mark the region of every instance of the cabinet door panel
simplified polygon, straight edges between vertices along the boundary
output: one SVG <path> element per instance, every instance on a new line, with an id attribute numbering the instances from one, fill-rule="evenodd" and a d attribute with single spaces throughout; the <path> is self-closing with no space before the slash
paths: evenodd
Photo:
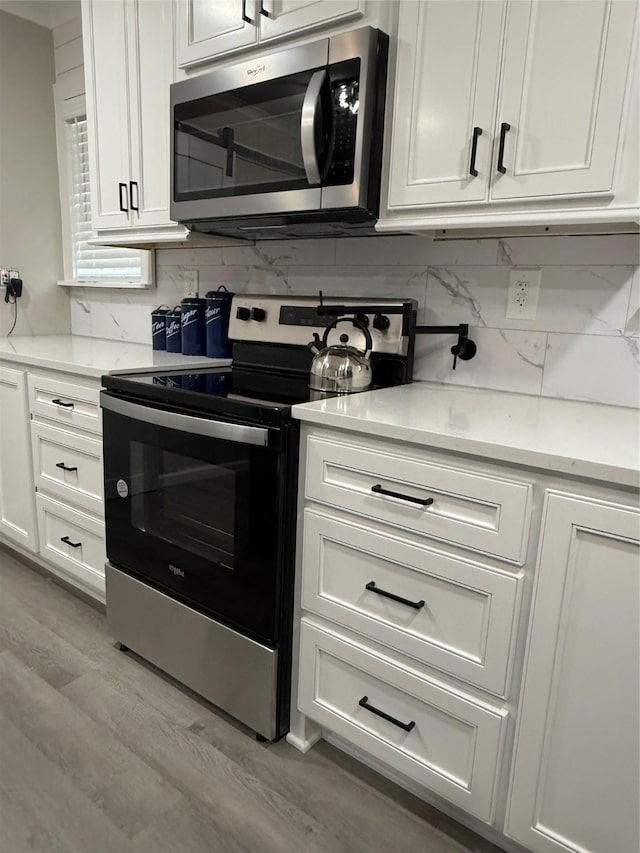
<path id="1" fill-rule="evenodd" d="M 173 79 L 173 6 L 171 0 L 156 0 L 152 3 L 137 0 L 128 6 L 129 56 L 129 67 L 137 71 L 130 81 L 131 117 L 132 180 L 138 183 L 133 189 L 133 203 L 139 208 L 135 223 L 144 226 L 162 225 L 170 222 L 169 211 L 170 127 L 169 86 Z"/>
<path id="2" fill-rule="evenodd" d="M 361 16 L 364 12 L 364 0 L 333 0 L 329 3 L 324 0 L 262 0 L 261 7 L 264 13 L 260 16 L 260 41 L 263 41 L 291 34 L 321 25 L 327 25 L 345 18 Z"/>
<path id="3" fill-rule="evenodd" d="M 249 46 L 256 43 L 258 38 L 257 13 L 255 0 L 178 0 L 177 12 L 178 16 L 178 62 L 181 67 L 186 67 L 238 48 Z"/>
<path id="4" fill-rule="evenodd" d="M 0 533 L 28 550 L 36 552 L 38 548 L 36 531 L 35 494 L 28 423 L 29 419 L 26 376 L 24 372 L 0 366 Z"/>
<path id="5" fill-rule="evenodd" d="M 491 194 L 492 199 L 506 199 L 603 193 L 612 191 L 632 43 L 636 5 L 632 0 L 607 0 L 536 2 L 523 0 L 509 4 L 498 122 L 512 125 L 505 138 L 504 175 L 494 171 L 495 180 Z"/>
<path id="6" fill-rule="evenodd" d="M 90 132 L 90 167 L 92 222 L 94 229 L 124 227 L 130 223 L 130 213 L 121 211 L 119 182 L 126 184 L 128 197 L 128 183 L 130 179 L 130 160 L 128 78 L 129 71 L 126 47 L 126 3 L 121 0 L 110 2 L 92 2 L 84 0 L 82 7 L 83 35 L 85 62 L 87 115 Z M 122 206 L 130 207 L 128 202 Z"/>
<path id="7" fill-rule="evenodd" d="M 424 0 L 419 3 L 404 3 L 400 8 L 397 74 L 395 88 L 389 193 L 389 208 L 399 208 L 451 202 L 480 201 L 487 199 L 495 104 L 504 4 L 500 2 Z M 470 174 L 471 154 L 475 126 L 483 131 L 478 138 L 475 162 L 478 176 Z"/>
<path id="8" fill-rule="evenodd" d="M 535 853 L 578 851 L 630 853 L 640 848 L 637 813 L 639 797 L 639 674 L 640 514 L 637 510 L 556 493 L 548 496 L 524 680 L 506 832 Z"/>

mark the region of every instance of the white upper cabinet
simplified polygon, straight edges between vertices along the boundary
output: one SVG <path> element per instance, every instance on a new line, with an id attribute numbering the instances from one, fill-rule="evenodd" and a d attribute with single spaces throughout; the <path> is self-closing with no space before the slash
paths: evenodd
<path id="1" fill-rule="evenodd" d="M 490 193 L 493 199 L 510 199 L 607 192 L 612 190 L 633 34 L 635 3 L 607 0 L 536 2 L 520 0 L 508 6 L 505 49 L 498 116 L 500 134 L 503 122 L 511 126 L 504 132 L 503 173 L 497 173 Z"/>
<path id="2" fill-rule="evenodd" d="M 127 203 L 131 171 L 128 96 L 128 61 L 126 35 L 126 5 L 124 1 L 104 2 L 84 2 L 82 9 L 87 111 L 89 124 L 92 221 L 94 229 L 128 227 L 132 214 Z"/>
<path id="3" fill-rule="evenodd" d="M 99 233 L 106 229 L 135 229 L 172 224 L 169 217 L 169 136 L 170 130 L 169 87 L 174 78 L 173 45 L 173 5 L 171 0 L 83 0 L 82 12 L 85 63 L 87 112 L 89 128 L 92 208 L 92 225 Z"/>
<path id="4" fill-rule="evenodd" d="M 500 227 L 592 226 L 605 222 L 631 224 L 640 218 L 637 55 L 638 4 L 631 0 L 439 0 L 407 0 L 399 4 L 399 32 L 393 81 L 387 105 L 387 172 L 383 182 L 383 202 L 378 231 L 414 230 L 438 234 L 438 229 Z"/>
<path id="5" fill-rule="evenodd" d="M 364 11 L 364 0 L 332 0 L 328 3 L 324 0 L 262 0 L 259 4 L 260 22 L 260 42 L 266 40 L 296 33 L 321 25 L 328 25 L 347 17 L 362 15 Z"/>
<path id="6" fill-rule="evenodd" d="M 177 29 L 178 63 L 182 67 L 204 61 L 212 56 L 256 44 L 258 37 L 256 16 L 258 12 L 255 0 L 177 0 Z"/>
<path id="7" fill-rule="evenodd" d="M 154 226 L 169 223 L 170 177 L 170 116 L 169 87 L 174 78 L 173 34 L 173 10 L 171 0 L 155 0 L 151 3 L 139 0 L 128 5 L 128 32 L 134 36 L 129 41 L 130 68 L 135 69 L 130 85 L 132 176 L 138 187 L 138 197 L 129 202 L 137 202 L 136 223 L 142 226 Z"/>
<path id="8" fill-rule="evenodd" d="M 366 2 L 371 13 L 369 23 L 376 24 L 378 10 L 384 6 L 384 0 L 177 0 L 177 45 L 178 65 L 182 68 L 213 60 L 225 54 L 266 42 L 292 36 L 302 36 L 319 27 L 328 27 L 364 16 Z M 385 6 L 384 15 L 389 12 Z"/>
<path id="9" fill-rule="evenodd" d="M 461 201 L 482 201 L 488 198 L 492 132 L 495 110 L 495 94 L 498 76 L 504 3 L 497 1 L 484 3 L 468 0 L 453 3 L 440 0 L 400 4 L 397 74 L 395 86 L 391 173 L 388 207 L 395 208 Z"/>
<path id="10" fill-rule="evenodd" d="M 638 808 L 640 793 L 638 756 L 640 747 L 639 686 L 640 515 L 637 509 L 561 493 L 551 493 L 547 500 L 526 661 L 506 827 L 507 834 L 535 853 L 635 853 L 640 847 Z"/>

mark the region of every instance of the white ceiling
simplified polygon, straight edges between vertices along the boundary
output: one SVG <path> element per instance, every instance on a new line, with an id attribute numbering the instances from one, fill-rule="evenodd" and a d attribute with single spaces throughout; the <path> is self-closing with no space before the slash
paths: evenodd
<path id="1" fill-rule="evenodd" d="M 81 15 L 80 0 L 0 0 L 0 11 L 4 11 L 15 15 L 51 29 Z"/>

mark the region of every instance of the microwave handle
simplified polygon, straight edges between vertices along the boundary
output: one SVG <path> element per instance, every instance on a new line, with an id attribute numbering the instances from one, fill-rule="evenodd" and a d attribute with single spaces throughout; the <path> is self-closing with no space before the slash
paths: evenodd
<path id="1" fill-rule="evenodd" d="M 114 397 L 110 397 L 103 393 L 101 397 L 101 407 L 117 414 L 157 426 L 197 435 L 218 438 L 239 443 L 263 446 L 268 446 L 268 429 L 239 424 L 217 421 L 154 408 L 129 402 Z"/>
<path id="2" fill-rule="evenodd" d="M 310 185 L 319 185 L 321 181 L 320 169 L 318 163 L 315 141 L 315 120 L 321 91 L 326 75 L 325 69 L 314 72 L 309 82 L 303 103 L 301 118 L 301 142 L 303 161 L 306 176 Z"/>

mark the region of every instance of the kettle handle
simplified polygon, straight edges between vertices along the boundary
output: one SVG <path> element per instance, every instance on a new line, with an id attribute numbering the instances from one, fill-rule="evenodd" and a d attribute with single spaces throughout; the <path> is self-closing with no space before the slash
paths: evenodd
<path id="1" fill-rule="evenodd" d="M 325 348 L 328 346 L 328 336 L 331 330 L 337 327 L 338 323 L 345 322 L 349 322 L 363 333 L 365 340 L 366 349 L 364 355 L 365 358 L 371 354 L 373 347 L 372 338 L 368 328 L 360 321 L 354 317 L 342 317 L 337 319 L 325 328 L 322 343 Z"/>

